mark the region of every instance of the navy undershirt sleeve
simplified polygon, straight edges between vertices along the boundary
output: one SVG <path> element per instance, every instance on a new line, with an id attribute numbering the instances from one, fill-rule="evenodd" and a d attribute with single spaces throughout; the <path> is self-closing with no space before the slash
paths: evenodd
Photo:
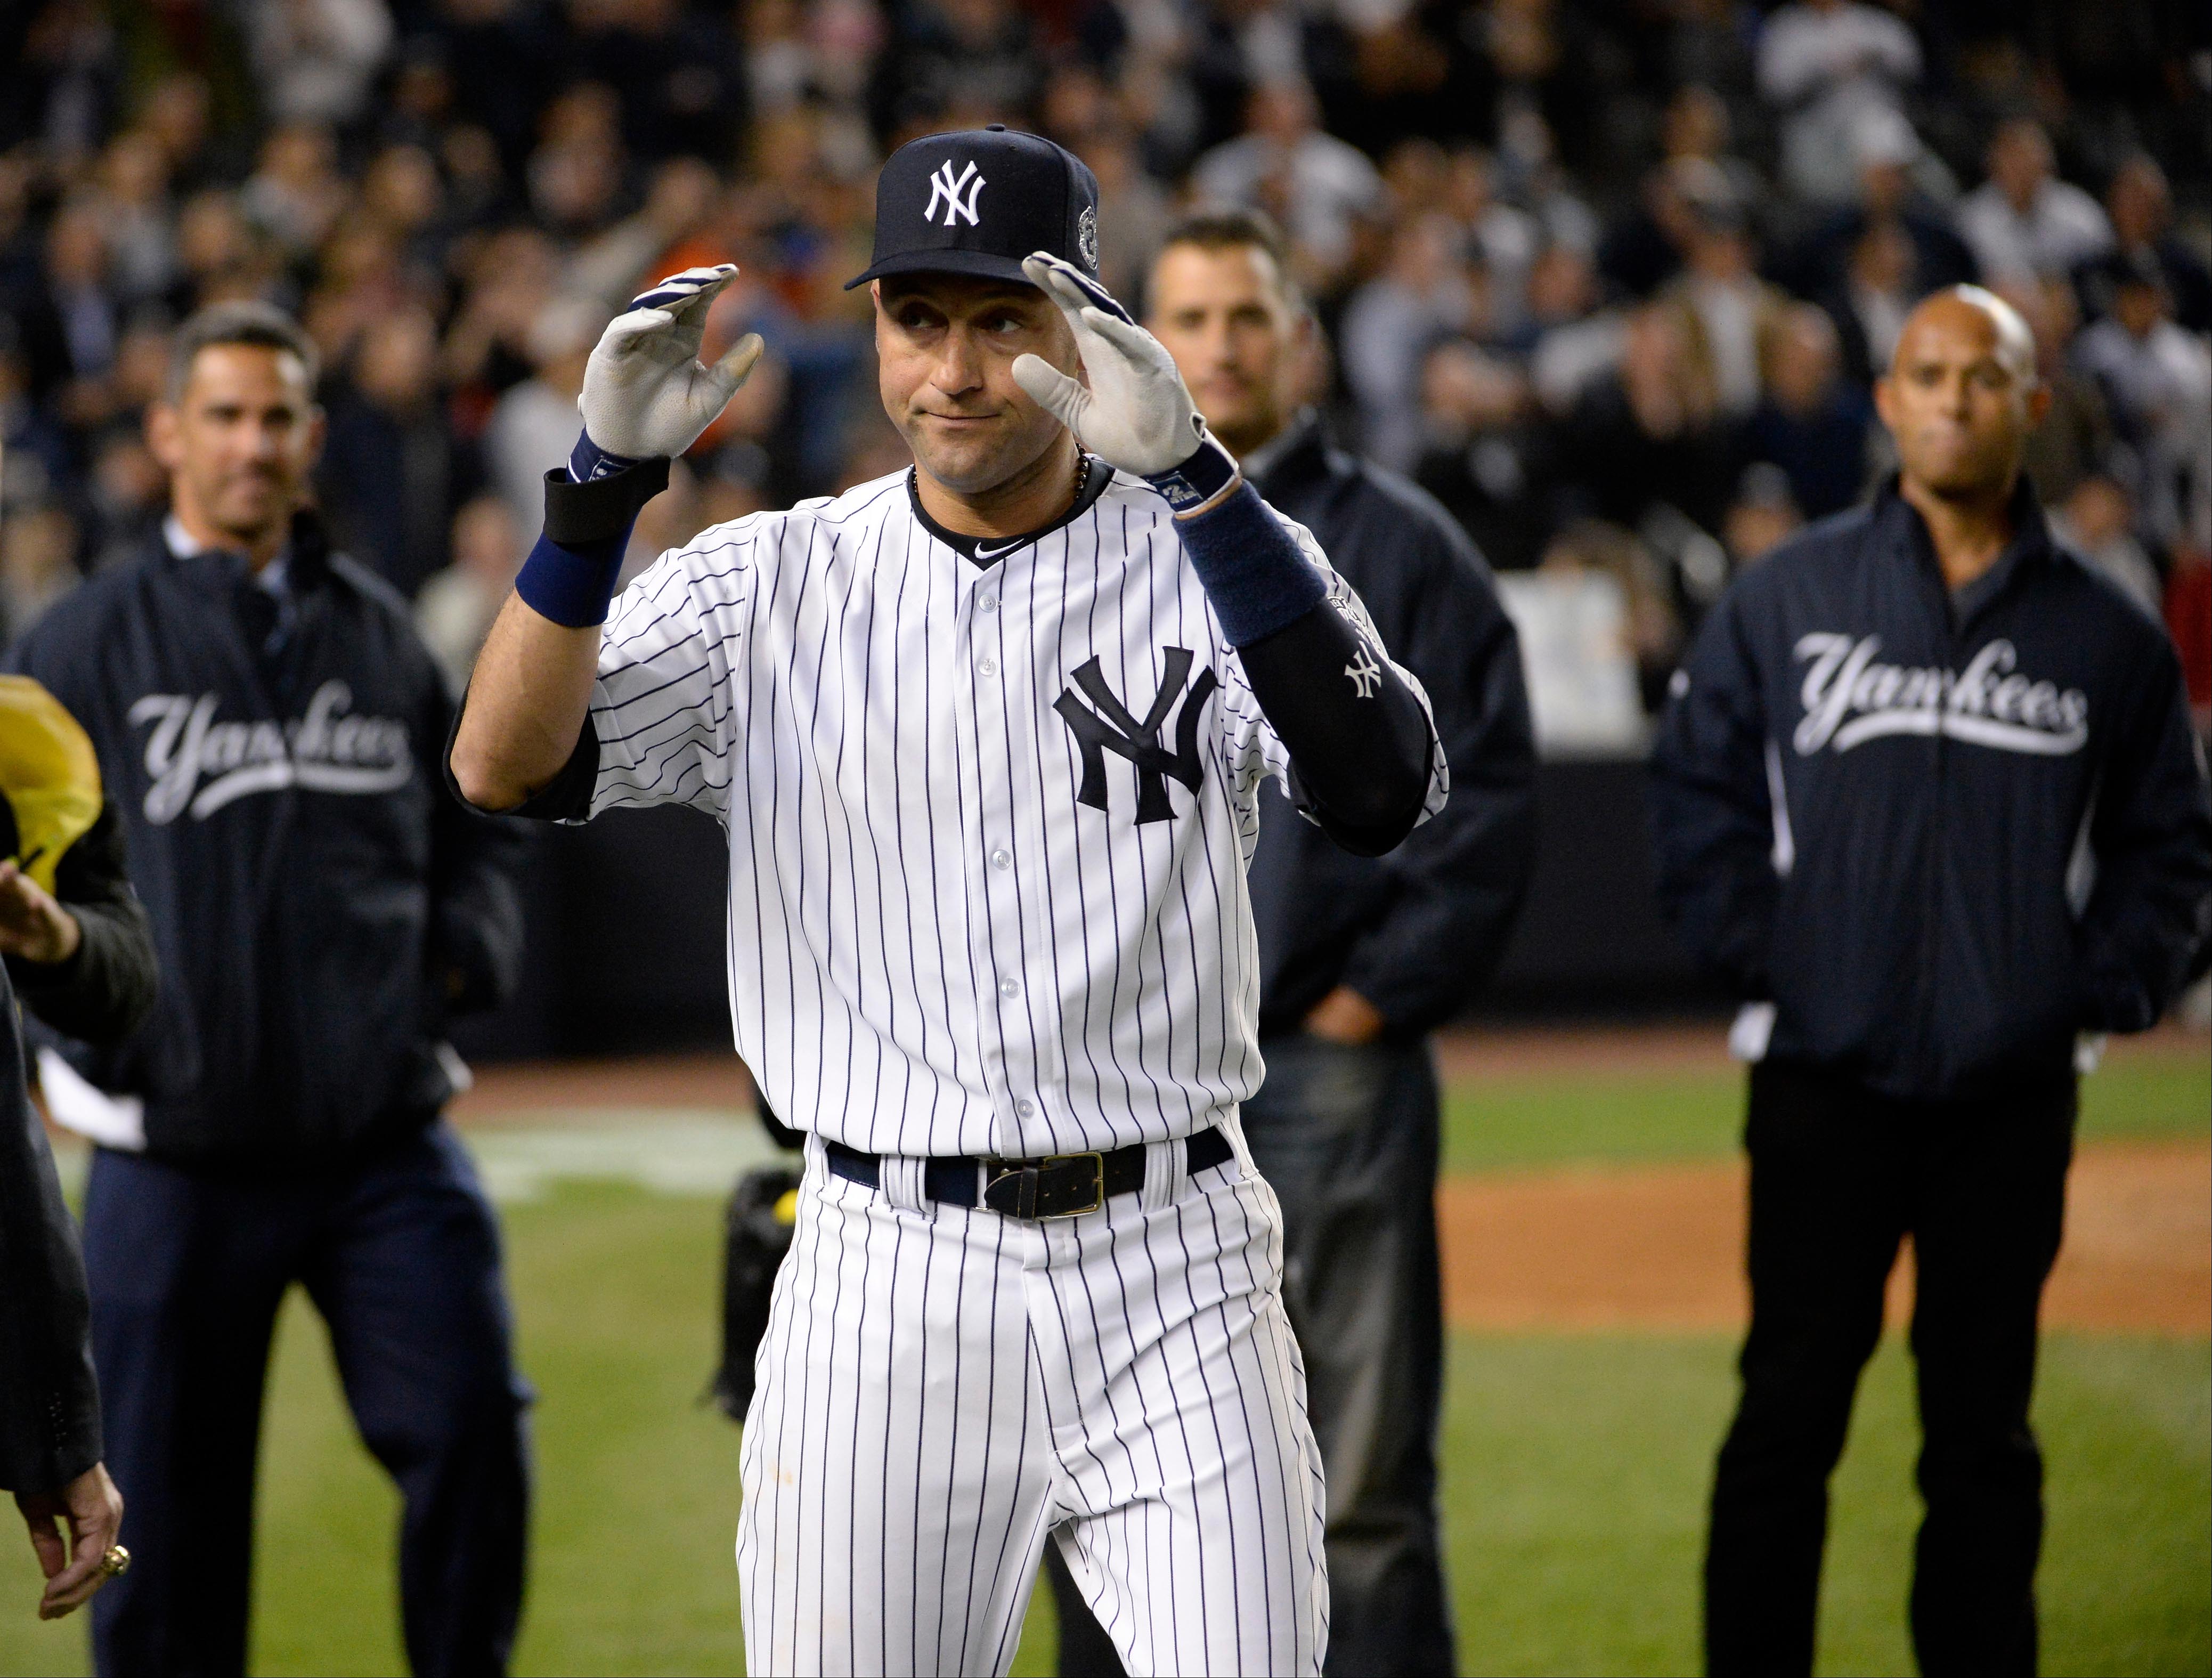
<path id="1" fill-rule="evenodd" d="M 1175 525 L 1229 642 L 1237 647 L 1255 696 L 1290 755 L 1295 800 L 1340 847 L 1360 855 L 1376 855 L 1395 848 L 1416 825 L 1426 799 L 1435 742 L 1427 712 L 1414 691 L 1343 615 L 1327 604 L 1327 579 L 1253 487 L 1220 471 L 1227 453 L 1210 445 L 1178 470 L 1173 492 L 1155 482 L 1173 505 L 1186 501 L 1200 510 L 1178 514 Z"/>
<path id="2" fill-rule="evenodd" d="M 544 821 L 580 821 L 588 818 L 597 778 L 599 745 L 592 718 L 587 712 L 572 756 L 553 779 L 520 805 L 496 813 Z M 447 788 L 464 807 L 475 808 L 463 793 L 452 765 L 453 745 L 467 705 L 466 691 L 455 707 L 442 763 Z"/>
<path id="3" fill-rule="evenodd" d="M 1293 799 L 1340 847 L 1356 854 L 1376 856 L 1396 848 L 1416 826 L 1426 801 L 1435 746 L 1427 712 L 1414 690 L 1340 612 L 1324 602 L 1280 629 L 1239 650 L 1255 697 L 1290 755 Z"/>

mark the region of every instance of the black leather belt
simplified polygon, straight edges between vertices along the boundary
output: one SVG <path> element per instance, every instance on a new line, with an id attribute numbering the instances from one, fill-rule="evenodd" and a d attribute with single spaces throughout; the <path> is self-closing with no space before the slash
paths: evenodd
<path id="1" fill-rule="evenodd" d="M 971 1209 L 980 1204 L 1007 1215 L 1033 1219 L 1073 1216 L 1098 1209 L 1110 1195 L 1139 1191 L 1144 1184 L 1146 1144 L 1134 1144 L 1120 1149 L 1019 1159 L 959 1156 L 927 1158 L 924 1166 L 924 1191 L 931 1200 Z M 880 1186 L 881 1158 L 824 1139 L 825 1160 L 832 1174 L 872 1189 Z M 1187 1166 L 1191 1175 L 1231 1161 L 1233 1147 L 1218 1127 L 1210 1127 L 1186 1139 Z"/>

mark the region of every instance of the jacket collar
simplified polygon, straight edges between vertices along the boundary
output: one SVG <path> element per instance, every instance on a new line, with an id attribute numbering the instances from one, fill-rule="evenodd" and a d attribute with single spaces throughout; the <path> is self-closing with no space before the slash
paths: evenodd
<path id="1" fill-rule="evenodd" d="M 1309 409 L 1294 420 L 1286 432 L 1261 451 L 1260 472 L 1248 474 L 1264 499 L 1274 502 L 1280 493 L 1293 486 L 1313 483 L 1328 471 L 1329 443 L 1319 414 Z"/>
<path id="2" fill-rule="evenodd" d="M 295 594 L 320 586 L 330 575 L 330 551 L 326 529 L 317 509 L 304 507 L 293 514 L 284 547 L 280 552 L 285 592 Z M 206 548 L 180 551 L 170 532 L 175 527 L 173 516 L 166 520 L 154 540 L 160 554 L 182 578 L 203 587 L 228 589 L 252 581 L 253 575 L 244 556 L 230 549 Z"/>
<path id="3" fill-rule="evenodd" d="M 1954 596 L 1944 581 L 1925 522 L 1917 510 L 1899 494 L 1898 473 L 1889 474 L 1875 494 L 1873 514 L 1877 524 L 1940 592 L 1957 623 L 1963 624 L 2008 590 L 2015 581 L 2048 565 L 2057 551 L 2039 498 L 2025 471 L 2019 474 L 2009 509 L 2014 536 L 1989 572 Z"/>

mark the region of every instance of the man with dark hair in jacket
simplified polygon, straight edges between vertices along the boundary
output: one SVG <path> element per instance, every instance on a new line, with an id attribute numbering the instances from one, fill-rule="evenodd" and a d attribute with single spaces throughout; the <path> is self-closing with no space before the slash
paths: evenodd
<path id="1" fill-rule="evenodd" d="M 58 696 L 91 735 L 160 953 L 161 991 L 146 1024 L 119 1044 L 74 1051 L 73 1122 L 99 1136 L 84 1210 L 92 1331 L 112 1465 L 131 1499 L 124 1534 L 137 1563 L 95 1602 L 94 1652 L 101 1672 L 240 1671 L 245 1664 L 254 1474 L 264 1374 L 276 1307 L 296 1280 L 322 1311 L 362 1438 L 402 1490 L 401 1590 L 407 1655 L 416 1673 L 503 1670 L 520 1613 L 527 1495 L 523 1389 L 513 1368 L 495 1225 L 465 1156 L 439 1115 L 453 1086 L 439 1034 L 447 1016 L 493 1001 L 511 982 L 520 951 L 509 830 L 460 808 L 438 772 L 452 708 L 398 596 L 325 544 L 304 494 L 321 435 L 312 342 L 283 315 L 260 305 L 222 305 L 185 323 L 149 441 L 172 477 L 172 514 L 149 551 L 92 580 L 44 617 L 12 658 Z"/>
<path id="2" fill-rule="evenodd" d="M 146 917 L 125 876 L 120 825 L 103 796 L 94 752 L 82 729 L 41 686 L 25 677 L 0 677 L 0 1003 L 10 1027 L 0 1035 L 0 1488 L 12 1490 L 46 1583 L 38 1613 L 52 1620 L 73 1611 L 128 1566 L 128 1553 L 115 1543 L 124 1505 L 105 1465 L 82 1253 L 37 1115 L 27 1098 L 22 1037 L 13 1029 L 18 997 L 46 1022 L 84 1037 L 112 1042 L 137 1026 L 154 999 L 156 965 Z"/>
<path id="3" fill-rule="evenodd" d="M 2051 537 L 2019 461 L 2045 404 L 2029 330 L 2008 304 L 1975 287 L 1934 295 L 1909 316 L 1876 399 L 1901 469 L 1871 505 L 1811 527 L 1739 581 L 1710 617 L 1674 685 L 1653 762 L 1661 895 L 1688 939 L 1745 1000 L 1734 1043 L 1749 1059 L 1751 1328 L 1741 1354 L 1742 1401 L 1717 1462 L 1705 1579 L 1706 1662 L 1715 1674 L 1809 1671 L 1830 1475 L 1843 1448 L 1856 1378 L 1881 1333 L 1885 1282 L 1905 1235 L 1913 1239 L 1924 1501 L 1910 1616 L 1923 1672 L 2025 1673 L 2034 1669 L 2042 1463 L 2028 1423 L 2039 1298 L 2058 1248 L 2076 1108 L 2077 1037 L 2149 1027 L 2185 980 L 2212 918 L 2212 805 L 2173 648 L 2160 626 Z"/>
<path id="4" fill-rule="evenodd" d="M 1443 1321 L 1434 1204 L 1439 1154 L 1439 1095 L 1426 1033 L 1451 1015 L 1501 955 L 1532 861 L 1534 746 L 1516 638 L 1480 554 L 1443 508 L 1407 481 L 1331 446 L 1303 398 L 1316 334 L 1271 222 L 1249 211 L 1196 214 L 1171 230 L 1150 276 L 1146 324 L 1174 357 L 1204 416 L 1270 505 L 1311 529 L 1371 611 L 1386 646 L 1424 684 L 1454 777 L 1450 804 L 1387 857 L 1356 857 L 1334 844 L 1268 788 L 1248 878 L 1259 938 L 1264 1086 L 1242 1110 L 1255 1159 L 1284 1207 L 1286 1298 L 1306 1365 L 1310 1416 L 1326 1468 L 1331 1618 L 1328 1672 L 1366 1675 L 1456 1671 L 1435 1496 Z M 1114 1669 L 1111 1649 L 1056 1566 L 1065 1675 Z"/>

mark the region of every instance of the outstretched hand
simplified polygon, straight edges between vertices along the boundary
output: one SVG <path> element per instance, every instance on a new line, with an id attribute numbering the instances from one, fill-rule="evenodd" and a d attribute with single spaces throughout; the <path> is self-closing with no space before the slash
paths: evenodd
<path id="1" fill-rule="evenodd" d="M 605 453 L 635 459 L 681 456 L 720 415 L 758 360 L 764 346 L 759 334 L 747 333 L 711 367 L 697 359 L 712 301 L 738 276 L 734 264 L 692 268 L 663 280 L 633 301 L 629 309 L 610 324 L 589 358 L 578 403 L 587 438 Z"/>
<path id="2" fill-rule="evenodd" d="M 115 1545 L 123 1512 L 123 1500 L 103 1464 L 97 1463 L 57 1493 L 16 1493 L 16 1502 L 29 1529 L 30 1541 L 46 1584 L 38 1610 L 40 1619 L 52 1620 L 64 1617 L 88 1601 L 121 1566 L 108 1565 L 109 1551 Z"/>
<path id="3" fill-rule="evenodd" d="M 1024 354 L 1012 364 L 1012 376 L 1026 394 L 1060 420 L 1085 447 L 1119 469 L 1148 478 L 1172 471 L 1200 450 L 1206 435 L 1195 405 L 1170 353 L 1103 288 L 1065 260 L 1040 252 L 1024 261 L 1024 273 L 1059 307 L 1073 332 L 1088 383 L 1076 380 L 1034 355 Z"/>
<path id="4" fill-rule="evenodd" d="M 15 956 L 41 965 L 69 960 L 81 942 L 81 927 L 74 916 L 12 859 L 0 861 L 0 955 Z"/>

